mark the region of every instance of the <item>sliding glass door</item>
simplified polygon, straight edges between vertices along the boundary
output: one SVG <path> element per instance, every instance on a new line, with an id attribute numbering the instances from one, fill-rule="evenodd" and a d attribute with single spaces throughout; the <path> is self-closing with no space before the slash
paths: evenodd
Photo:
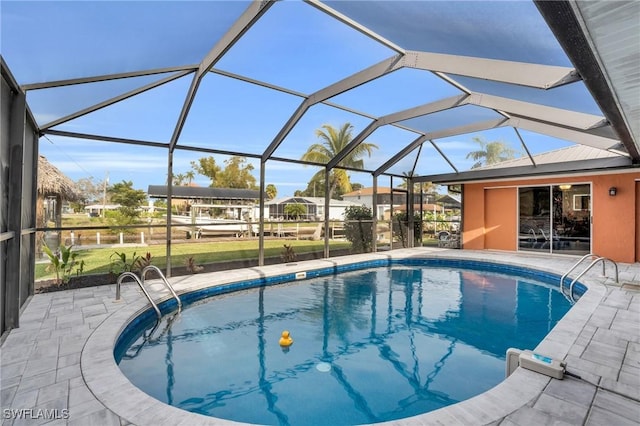
<path id="1" fill-rule="evenodd" d="M 519 250 L 550 252 L 573 254 L 585 254 L 590 252 L 591 238 L 591 205 L 590 184 L 570 185 L 561 185 L 526 187 L 519 188 Z"/>

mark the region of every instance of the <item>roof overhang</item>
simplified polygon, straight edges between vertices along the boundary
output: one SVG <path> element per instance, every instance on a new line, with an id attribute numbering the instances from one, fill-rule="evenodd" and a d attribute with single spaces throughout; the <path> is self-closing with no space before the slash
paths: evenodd
<path id="1" fill-rule="evenodd" d="M 583 80 L 585 84 L 634 162 L 640 163 L 640 147 L 638 139 L 640 116 L 640 75 L 637 68 L 640 61 L 640 36 L 637 32 L 637 23 L 640 18 L 640 5 L 636 2 L 587 2 L 534 0 L 537 7 Z"/>
<path id="2" fill-rule="evenodd" d="M 578 173 L 585 174 L 600 172 L 604 170 L 608 171 L 617 170 L 623 171 L 633 169 L 640 172 L 640 165 L 633 165 L 630 158 L 619 156 L 621 157 L 602 158 L 559 163 L 549 163 L 545 164 L 511 167 L 485 169 L 481 170 L 472 170 L 467 172 L 422 176 L 413 181 L 420 182 L 424 181 L 440 184 L 449 184 L 464 183 L 485 180 L 502 180 L 516 178 L 524 178 L 549 175 L 568 174 Z"/>

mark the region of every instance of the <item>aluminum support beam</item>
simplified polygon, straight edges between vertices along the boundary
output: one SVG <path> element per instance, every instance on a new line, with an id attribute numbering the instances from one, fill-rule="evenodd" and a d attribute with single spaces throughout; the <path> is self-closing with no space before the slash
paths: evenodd
<path id="1" fill-rule="evenodd" d="M 436 131 L 427 133 L 424 135 L 429 139 L 438 139 L 465 134 L 482 131 L 504 126 L 508 119 L 504 118 L 499 118 L 465 125 Z"/>
<path id="2" fill-rule="evenodd" d="M 305 0 L 305 2 L 329 15 L 339 21 L 358 31 L 368 37 L 399 53 L 404 53 L 405 51 L 394 43 L 386 39 L 367 28 L 321 2 L 317 0 Z"/>
<path id="3" fill-rule="evenodd" d="M 51 128 L 101 109 L 147 91 L 165 84 L 180 78 L 188 74 L 193 71 L 182 71 L 155 82 L 151 83 L 99 103 L 86 108 L 48 123 L 41 126 L 41 130 L 45 130 Z"/>
<path id="4" fill-rule="evenodd" d="M 465 104 L 468 94 L 461 94 L 409 109 L 381 117 L 373 122 L 368 126 L 359 134 L 339 153 L 326 165 L 330 169 L 334 167 L 347 156 L 356 147 L 378 128 L 384 125 L 390 124 L 433 113 L 453 108 Z"/>
<path id="5" fill-rule="evenodd" d="M 266 188 L 265 181 L 266 165 L 266 161 L 260 161 L 260 176 L 259 189 L 261 195 L 259 199 L 259 232 L 258 243 L 259 247 L 258 258 L 258 266 L 264 266 L 264 218 L 265 198 L 264 196 Z"/>
<path id="6" fill-rule="evenodd" d="M 378 122 L 382 125 L 390 124 L 434 113 L 464 105 L 468 103 L 467 99 L 469 95 L 465 94 L 459 95 L 443 99 L 426 104 L 383 116 L 378 119 Z"/>
<path id="7" fill-rule="evenodd" d="M 527 145 L 521 135 L 517 128 L 513 127 L 514 130 L 521 143 L 522 146 L 525 150 L 531 162 L 534 167 L 536 166 L 536 163 L 534 158 L 530 152 Z"/>
<path id="8" fill-rule="evenodd" d="M 504 125 L 510 126 L 535 132 L 589 146 L 605 150 L 619 150 L 624 147 L 618 140 L 606 138 L 575 129 L 560 126 L 537 121 L 522 117 L 512 116 Z"/>
<path id="9" fill-rule="evenodd" d="M 494 81 L 543 89 L 548 89 L 581 80 L 580 76 L 571 68 L 500 60 L 415 51 L 407 51 L 404 60 L 405 66 L 435 72 L 441 72 Z"/>
<path id="10" fill-rule="evenodd" d="M 330 214 L 330 202 L 331 198 L 330 189 L 331 185 L 330 180 L 330 168 L 325 168 L 325 183 L 324 214 L 323 222 L 324 230 L 324 258 L 329 258 L 330 256 L 329 238 Z"/>
<path id="11" fill-rule="evenodd" d="M 385 75 L 398 69 L 401 61 L 401 56 L 395 55 L 372 66 L 348 77 L 338 82 L 324 88 L 310 95 L 303 101 L 281 129 L 271 143 L 265 150 L 262 156 L 263 161 L 269 159 L 289 133 L 311 106 L 325 101 L 330 98 Z"/>
<path id="12" fill-rule="evenodd" d="M 373 253 L 377 252 L 377 223 L 378 219 L 377 215 L 378 205 L 377 201 L 378 185 L 378 180 L 377 176 L 373 176 L 372 204 L 372 251 Z"/>
<path id="13" fill-rule="evenodd" d="M 480 106 L 506 112 L 508 114 L 513 115 L 524 116 L 533 119 L 570 127 L 583 130 L 587 130 L 607 126 L 607 123 L 604 117 L 557 108 L 543 105 L 520 101 L 507 98 L 474 92 L 470 96 L 468 103 L 474 105 Z"/>
<path id="14" fill-rule="evenodd" d="M 144 141 L 133 139 L 129 139 L 90 134 L 72 132 L 50 129 L 40 132 L 44 135 L 50 135 L 74 138 L 78 139 L 91 140 L 119 143 L 138 145 L 161 148 L 168 148 L 168 144 L 159 142 L 148 141 Z"/>
<path id="15" fill-rule="evenodd" d="M 382 174 L 388 169 L 406 156 L 423 143 L 428 140 L 426 136 L 421 135 L 409 144 L 399 152 L 388 160 L 377 169 L 373 172 L 373 176 L 376 178 Z M 415 170 L 415 163 L 414 168 Z"/>
<path id="16" fill-rule="evenodd" d="M 355 147 L 361 143 L 380 126 L 377 119 L 371 123 L 360 133 L 350 142 L 349 142 L 345 148 L 326 164 L 327 169 L 332 169 L 338 165 L 340 161 L 342 161 Z"/>
<path id="17" fill-rule="evenodd" d="M 169 150 L 167 158 L 167 195 L 166 200 L 167 204 L 166 225 L 166 269 L 165 274 L 167 278 L 171 277 L 172 267 L 171 257 L 172 247 L 172 222 L 173 178 L 173 152 Z"/>
<path id="18" fill-rule="evenodd" d="M 199 86 L 203 78 L 211 69 L 215 64 L 260 18 L 274 3 L 270 1 L 253 1 L 245 11 L 225 34 L 208 53 L 200 63 L 188 92 L 175 128 L 169 145 L 170 151 L 174 150 L 183 128 L 185 122 Z"/>
<path id="19" fill-rule="evenodd" d="M 443 152 L 439 147 L 433 140 L 429 140 L 429 141 L 434 148 L 457 174 L 458 170 L 452 162 Z"/>
<path id="20" fill-rule="evenodd" d="M 19 315 L 21 306 L 20 295 L 22 281 L 21 272 L 21 266 L 23 215 L 23 174 L 32 172 L 24 169 L 24 158 L 27 154 L 26 149 L 25 136 L 26 128 L 25 123 L 26 101 L 25 93 L 18 90 L 12 94 L 12 100 L 10 104 L 10 111 L 3 113 L 9 115 L 8 143 L 9 161 L 8 180 L 6 184 L 7 196 L 7 216 L 6 220 L 7 230 L 16 236 L 6 242 L 6 259 L 1 259 L 5 267 L 5 281 L 3 299 L 0 303 L 3 303 L 4 323 L 4 330 L 10 330 L 19 326 Z M 3 72 L 5 67 L 3 62 Z"/>
<path id="21" fill-rule="evenodd" d="M 24 91 L 37 90 L 73 85 L 90 83 L 106 81 L 127 78 L 138 77 L 159 74 L 186 71 L 191 72 L 198 69 L 198 64 L 194 65 L 180 66 L 130 72 L 103 75 L 83 78 L 68 79 L 41 83 L 26 84 L 21 86 Z"/>

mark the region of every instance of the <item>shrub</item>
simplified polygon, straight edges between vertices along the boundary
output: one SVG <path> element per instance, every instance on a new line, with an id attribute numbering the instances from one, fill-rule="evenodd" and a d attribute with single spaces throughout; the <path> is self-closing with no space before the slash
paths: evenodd
<path id="1" fill-rule="evenodd" d="M 135 271 L 137 265 L 140 261 L 141 257 L 134 252 L 129 260 L 127 256 L 126 252 L 114 252 L 110 257 L 111 262 L 110 265 L 110 273 L 111 273 L 117 276 L 124 272 L 131 272 Z"/>
<path id="2" fill-rule="evenodd" d="M 53 269 L 56 275 L 55 284 L 58 285 L 68 283 L 71 277 L 74 273 L 78 275 L 82 273 L 85 264 L 84 260 L 77 262 L 76 258 L 79 253 L 72 251 L 72 245 L 68 246 L 61 244 L 54 253 L 47 245 L 43 245 L 43 250 L 50 260 L 50 265 L 46 268 L 49 270 Z"/>
<path id="3" fill-rule="evenodd" d="M 193 274 L 200 272 L 204 269 L 204 267 L 196 264 L 196 262 L 193 256 L 189 256 L 185 261 L 185 264 L 187 272 L 189 272 Z"/>
<path id="4" fill-rule="evenodd" d="M 408 247 L 408 216 L 407 212 L 398 212 L 393 217 L 393 234 L 399 238 L 401 242 L 403 247 Z M 419 213 L 414 213 L 414 243 L 419 243 L 422 232 L 422 221 Z"/>
<path id="5" fill-rule="evenodd" d="M 294 248 L 290 245 L 284 244 L 283 247 L 284 247 L 282 252 L 281 253 L 281 259 L 286 263 L 295 262 L 297 258 Z"/>
<path id="6" fill-rule="evenodd" d="M 372 222 L 373 218 L 372 210 L 365 206 L 350 206 L 345 209 L 345 223 L 344 228 L 345 238 L 352 244 L 351 248 L 352 252 L 357 253 L 370 252 L 372 249 L 374 235 Z"/>

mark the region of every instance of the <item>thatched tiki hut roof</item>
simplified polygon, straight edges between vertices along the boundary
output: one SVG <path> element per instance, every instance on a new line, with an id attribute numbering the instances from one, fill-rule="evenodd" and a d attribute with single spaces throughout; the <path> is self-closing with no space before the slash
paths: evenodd
<path id="1" fill-rule="evenodd" d="M 37 191 L 38 197 L 44 198 L 48 196 L 59 196 L 61 200 L 71 201 L 75 201 L 81 198 L 81 195 L 77 189 L 75 183 L 49 162 L 44 156 L 40 155 L 38 162 L 37 185 Z"/>
<path id="2" fill-rule="evenodd" d="M 40 154 L 38 163 L 37 182 L 37 208 L 36 217 L 37 227 L 46 227 L 44 200 L 49 197 L 55 197 L 55 226 L 60 228 L 62 215 L 62 201 L 75 201 L 81 199 L 82 195 L 78 190 L 74 182 L 65 175 L 57 168 L 47 161 L 45 157 Z"/>

